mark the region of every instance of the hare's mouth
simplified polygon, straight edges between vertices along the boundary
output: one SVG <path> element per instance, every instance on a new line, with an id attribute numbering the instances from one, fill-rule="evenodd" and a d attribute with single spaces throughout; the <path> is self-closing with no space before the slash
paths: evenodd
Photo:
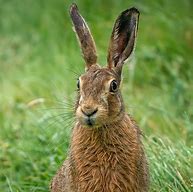
<path id="1" fill-rule="evenodd" d="M 87 116 L 82 114 L 79 114 L 77 117 L 78 122 L 83 126 L 93 128 L 101 126 L 100 119 L 101 118 L 97 118 L 99 117 L 95 115 L 91 116 Z"/>
<path id="2" fill-rule="evenodd" d="M 96 116 L 88 116 L 82 115 L 78 117 L 78 121 L 84 126 L 89 127 L 94 127 L 98 126 L 97 120 Z"/>
<path id="3" fill-rule="evenodd" d="M 90 117 L 86 117 L 85 120 L 85 124 L 89 126 L 94 126 L 96 121 L 96 120 Z"/>
<path id="4" fill-rule="evenodd" d="M 87 107 L 87 106 L 85 107 L 81 106 L 77 108 L 76 114 L 77 120 L 84 126 L 93 127 L 97 126 L 98 118 L 98 110 L 97 106 L 96 108 Z"/>

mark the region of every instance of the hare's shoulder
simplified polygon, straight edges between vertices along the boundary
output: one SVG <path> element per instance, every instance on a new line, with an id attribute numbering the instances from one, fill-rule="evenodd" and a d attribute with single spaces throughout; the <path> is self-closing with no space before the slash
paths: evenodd
<path id="1" fill-rule="evenodd" d="M 127 116 L 129 119 L 129 121 L 132 127 L 136 130 L 138 135 L 143 135 L 143 134 L 135 119 L 133 118 L 131 114 L 127 114 Z"/>
<path id="2" fill-rule="evenodd" d="M 70 191 L 68 189 L 70 188 L 69 173 L 70 168 L 69 164 L 69 160 L 67 159 L 66 159 L 60 168 L 57 173 L 52 180 L 50 186 L 50 190 L 53 192 L 66 192 Z"/>

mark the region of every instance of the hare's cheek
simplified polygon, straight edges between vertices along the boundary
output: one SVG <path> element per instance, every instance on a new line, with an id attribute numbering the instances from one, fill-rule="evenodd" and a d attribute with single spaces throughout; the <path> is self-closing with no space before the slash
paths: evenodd
<path id="1" fill-rule="evenodd" d="M 83 123 L 84 122 L 84 118 L 81 111 L 81 107 L 79 106 L 76 111 L 76 119 L 81 122 Z"/>
<path id="2" fill-rule="evenodd" d="M 101 103 L 103 107 L 104 105 L 104 108 L 108 108 L 108 102 L 109 104 L 107 95 L 103 94 L 105 95 L 102 95 L 100 99 L 100 103 Z"/>
<path id="3" fill-rule="evenodd" d="M 121 102 L 122 103 L 120 98 L 116 95 L 110 95 L 108 99 L 109 104 L 108 102 L 109 108 L 109 114 L 111 115 L 115 115 L 116 112 L 120 110 L 121 106 Z"/>
<path id="4" fill-rule="evenodd" d="M 83 98 L 81 94 L 79 98 L 78 104 L 81 105 L 82 101 L 83 101 Z"/>
<path id="5" fill-rule="evenodd" d="M 80 118 L 82 114 L 81 111 L 81 107 L 79 105 L 76 110 L 76 117 L 79 118 Z"/>

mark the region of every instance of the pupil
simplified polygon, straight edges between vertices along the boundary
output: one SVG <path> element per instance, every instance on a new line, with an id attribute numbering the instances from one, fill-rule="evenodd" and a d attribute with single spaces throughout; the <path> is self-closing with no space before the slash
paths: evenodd
<path id="1" fill-rule="evenodd" d="M 110 91 L 113 92 L 115 92 L 117 89 L 117 83 L 114 79 L 111 83 Z"/>
<path id="2" fill-rule="evenodd" d="M 114 80 L 113 82 L 113 90 L 116 90 L 117 86 L 116 82 Z"/>

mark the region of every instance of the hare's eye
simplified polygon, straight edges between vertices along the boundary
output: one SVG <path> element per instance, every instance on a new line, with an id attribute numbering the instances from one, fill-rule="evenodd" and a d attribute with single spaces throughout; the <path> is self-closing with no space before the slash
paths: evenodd
<path id="1" fill-rule="evenodd" d="M 116 80 L 113 80 L 110 85 L 110 92 L 116 92 L 118 88 L 118 86 Z"/>
<path id="2" fill-rule="evenodd" d="M 77 83 L 77 88 L 80 89 L 80 80 L 78 78 Z"/>

